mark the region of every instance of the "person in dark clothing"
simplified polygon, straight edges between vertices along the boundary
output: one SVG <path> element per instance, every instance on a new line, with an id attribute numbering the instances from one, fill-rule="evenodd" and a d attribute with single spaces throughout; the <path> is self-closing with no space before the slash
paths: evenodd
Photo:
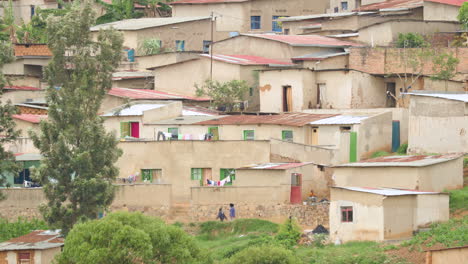
<path id="1" fill-rule="evenodd" d="M 219 211 L 216 219 L 220 219 L 221 223 L 222 222 L 226 219 L 226 217 L 222 209 L 223 208 L 219 208 Z"/>
<path id="2" fill-rule="evenodd" d="M 236 211 L 234 207 L 234 204 L 232 203 L 230 203 L 230 211 L 229 209 L 230 220 L 233 221 L 235 219 L 236 215 Z"/>

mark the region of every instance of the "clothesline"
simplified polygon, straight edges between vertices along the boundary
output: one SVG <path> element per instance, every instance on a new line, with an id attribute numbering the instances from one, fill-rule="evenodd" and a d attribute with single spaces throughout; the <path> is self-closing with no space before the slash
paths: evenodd
<path id="1" fill-rule="evenodd" d="M 221 186 L 221 187 L 225 185 L 226 183 L 230 183 L 231 181 L 231 177 L 229 176 L 224 179 L 220 181 L 213 181 L 209 179 L 207 179 L 207 182 L 208 186 Z"/>

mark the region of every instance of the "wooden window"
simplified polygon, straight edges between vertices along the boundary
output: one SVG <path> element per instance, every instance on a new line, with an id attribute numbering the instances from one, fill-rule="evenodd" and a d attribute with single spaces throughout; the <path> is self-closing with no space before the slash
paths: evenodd
<path id="1" fill-rule="evenodd" d="M 252 30 L 257 29 L 261 29 L 261 16 L 251 16 L 251 28 Z"/>
<path id="2" fill-rule="evenodd" d="M 120 125 L 120 132 L 121 138 L 130 137 L 139 138 L 139 122 L 121 122 Z"/>
<path id="3" fill-rule="evenodd" d="M 349 206 L 342 206 L 341 209 L 341 222 L 353 222 L 353 207 Z"/>
<path id="4" fill-rule="evenodd" d="M 201 168 L 192 168 L 191 171 L 191 180 L 201 180 L 202 178 L 203 173 L 203 169 Z"/>
<path id="5" fill-rule="evenodd" d="M 151 183 L 153 182 L 160 183 L 162 179 L 162 169 L 142 169 L 141 172 L 142 181 L 146 181 L 145 180 Z"/>
<path id="6" fill-rule="evenodd" d="M 31 254 L 30 252 L 18 252 L 17 255 L 17 263 L 20 264 L 28 264 L 32 263 Z"/>
<path id="7" fill-rule="evenodd" d="M 231 180 L 224 185 L 231 186 L 235 178 L 235 169 L 230 169 L 222 168 L 224 169 L 220 169 L 220 180 L 223 180 L 229 176 Z"/>
<path id="8" fill-rule="evenodd" d="M 293 131 L 289 130 L 283 130 L 282 133 L 282 140 L 289 141 L 293 141 Z"/>
<path id="9" fill-rule="evenodd" d="M 255 135 L 254 130 L 244 130 L 243 133 L 243 139 L 246 140 L 255 140 Z"/>

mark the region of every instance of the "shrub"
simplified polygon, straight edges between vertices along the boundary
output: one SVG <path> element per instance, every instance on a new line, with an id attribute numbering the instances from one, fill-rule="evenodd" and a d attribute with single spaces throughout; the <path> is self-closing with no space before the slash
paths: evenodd
<path id="1" fill-rule="evenodd" d="M 407 154 L 408 144 L 406 143 L 401 145 L 400 145 L 396 152 L 397 152 L 397 154 L 403 155 Z"/>
<path id="2" fill-rule="evenodd" d="M 290 248 L 296 245 L 302 234 L 301 229 L 296 222 L 291 216 L 288 220 L 287 220 L 281 225 L 277 235 L 276 236 L 276 240 L 280 243 L 284 245 L 286 247 Z"/>
<path id="3" fill-rule="evenodd" d="M 296 264 L 303 263 L 300 259 L 293 254 L 293 252 L 284 248 L 276 246 L 262 246 L 258 247 L 253 247 L 247 248 L 237 253 L 230 258 L 224 263 L 231 264 Z"/>
<path id="4" fill-rule="evenodd" d="M 214 239 L 218 237 L 222 237 L 230 235 L 238 234 L 255 233 L 268 233 L 270 234 L 278 232 L 278 224 L 270 222 L 265 220 L 255 219 L 237 219 L 237 220 L 230 222 L 209 221 L 200 224 L 200 229 L 199 234 L 200 238 L 205 239 Z"/>
<path id="5" fill-rule="evenodd" d="M 450 197 L 450 202 L 449 200 L 450 208 L 453 211 L 462 209 L 464 210 L 468 210 L 468 186 L 466 186 L 462 189 L 454 190 L 449 191 Z"/>
<path id="6" fill-rule="evenodd" d="M 38 230 L 45 230 L 50 228 L 47 225 L 43 220 L 35 219 L 30 220 L 23 218 L 18 218 L 16 222 L 11 222 L 6 219 L 0 218 L 0 242 L 1 242 L 30 233 L 31 231 Z"/>
<path id="7" fill-rule="evenodd" d="M 402 34 L 404 33 L 399 33 L 396 47 L 401 48 L 416 48 L 427 47 L 428 45 L 423 36 L 417 33 L 410 33 Z"/>

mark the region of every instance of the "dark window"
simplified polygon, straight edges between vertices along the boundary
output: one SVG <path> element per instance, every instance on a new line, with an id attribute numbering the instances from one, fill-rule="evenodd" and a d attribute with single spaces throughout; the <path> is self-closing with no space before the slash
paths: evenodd
<path id="1" fill-rule="evenodd" d="M 282 140 L 289 141 L 293 141 L 293 131 L 289 130 L 283 130 L 282 133 Z"/>
<path id="2" fill-rule="evenodd" d="M 14 184 L 23 184 L 25 180 L 28 181 L 32 181 L 30 177 L 30 171 L 29 169 L 25 169 L 18 173 L 18 177 L 15 177 L 14 180 Z"/>
<path id="3" fill-rule="evenodd" d="M 350 131 L 351 129 L 351 127 L 349 126 L 342 126 L 341 128 L 340 126 L 340 131 L 343 131 L 341 132 L 346 131 Z"/>
<path id="4" fill-rule="evenodd" d="M 341 222 L 353 222 L 353 208 L 349 206 L 343 206 L 345 207 L 341 207 Z"/>
<path id="5" fill-rule="evenodd" d="M 282 32 L 282 28 L 281 23 L 278 22 L 280 21 L 275 21 L 281 17 L 279 16 L 272 16 L 272 31 L 277 32 Z"/>
<path id="6" fill-rule="evenodd" d="M 172 135 L 171 139 L 173 140 L 177 140 L 178 138 L 179 131 L 178 128 L 168 128 L 168 133 L 171 133 Z"/>
<path id="7" fill-rule="evenodd" d="M 33 17 L 35 13 L 35 7 L 36 6 L 32 5 L 30 7 L 31 12 L 30 10 L 31 14 L 31 17 Z"/>
<path id="8" fill-rule="evenodd" d="M 390 82 L 386 83 L 386 96 L 387 94 L 386 101 L 386 107 L 395 107 L 396 105 L 396 86 L 395 82 Z"/>
<path id="9" fill-rule="evenodd" d="M 203 53 L 209 53 L 210 49 L 210 47 L 211 41 L 207 40 L 204 40 L 203 43 Z"/>
<path id="10" fill-rule="evenodd" d="M 21 264 L 30 264 L 31 262 L 31 254 L 28 252 L 20 252 L 22 253 L 18 253 L 17 258 L 18 256 L 18 263 Z"/>
<path id="11" fill-rule="evenodd" d="M 251 16 L 251 27 L 252 31 L 254 29 L 260 29 L 261 27 L 261 17 L 259 16 Z"/>
<path id="12" fill-rule="evenodd" d="M 253 96 L 253 87 L 250 87 L 249 90 L 249 96 Z"/>
<path id="13" fill-rule="evenodd" d="M 341 9 L 344 10 L 348 10 L 348 2 L 341 2 Z"/>
<path id="14" fill-rule="evenodd" d="M 339 8 L 337 7 L 334 8 L 334 13 L 338 13 L 339 12 Z"/>
<path id="15" fill-rule="evenodd" d="M 284 35 L 289 35 L 290 31 L 290 29 L 284 29 Z"/>
<path id="16" fill-rule="evenodd" d="M 185 51 L 185 41 L 183 40 L 176 40 L 176 51 Z"/>

